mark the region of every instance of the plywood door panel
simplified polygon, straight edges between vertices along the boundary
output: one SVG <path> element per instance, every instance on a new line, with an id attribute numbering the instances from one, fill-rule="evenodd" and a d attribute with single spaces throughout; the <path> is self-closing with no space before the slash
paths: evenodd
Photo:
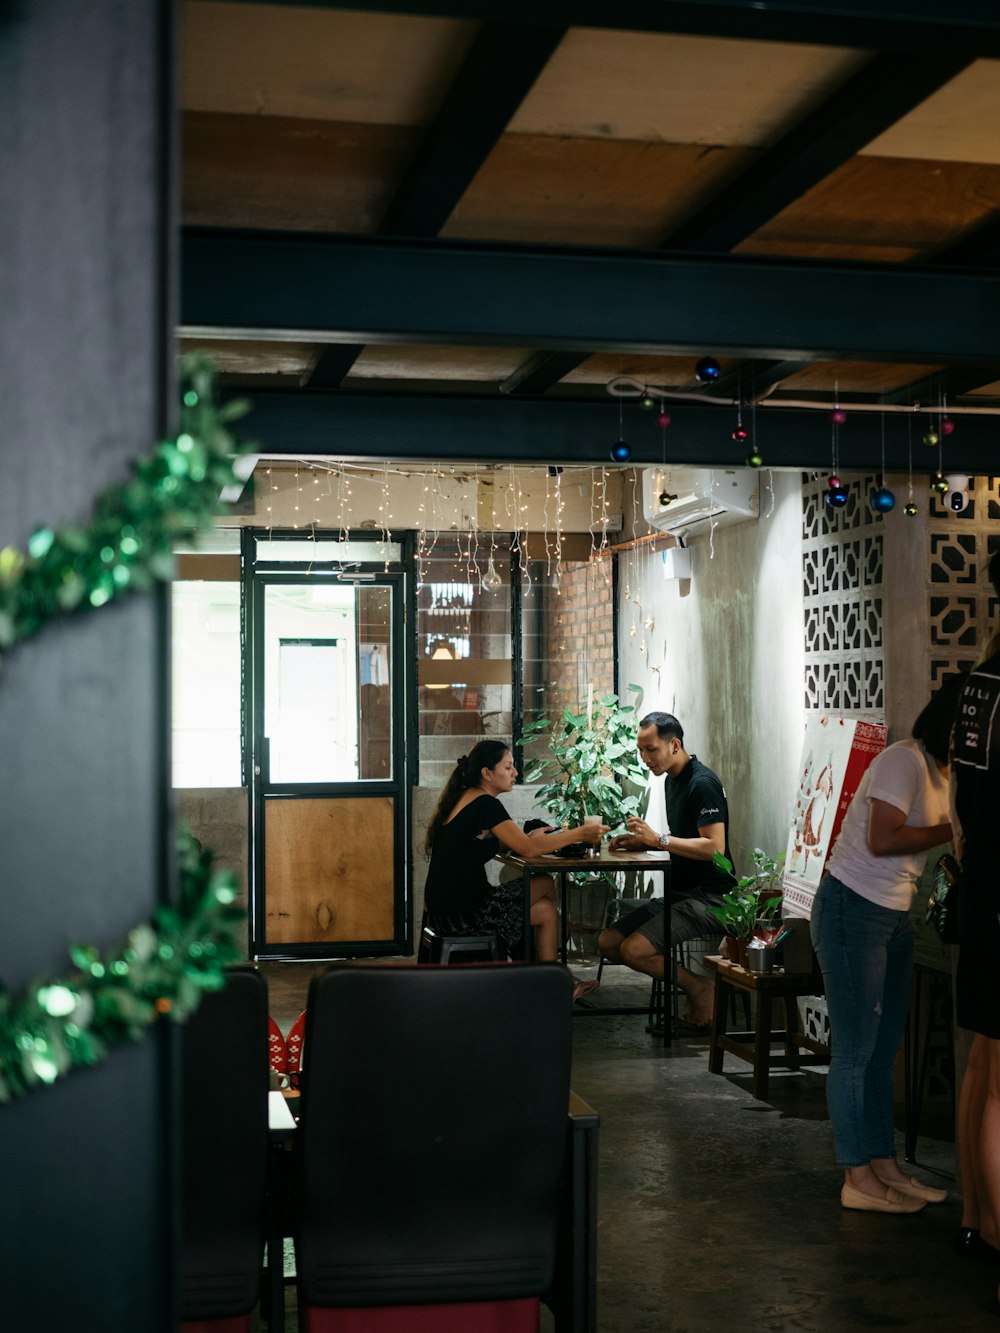
<path id="1" fill-rule="evenodd" d="M 344 943 L 391 939 L 394 933 L 394 801 L 392 797 L 271 799 L 265 800 L 266 892 L 266 934 L 268 944 Z"/>

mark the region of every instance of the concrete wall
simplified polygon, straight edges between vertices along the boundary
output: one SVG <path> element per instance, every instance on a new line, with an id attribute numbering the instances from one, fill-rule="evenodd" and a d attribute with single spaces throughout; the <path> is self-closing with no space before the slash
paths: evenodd
<path id="1" fill-rule="evenodd" d="M 761 518 L 703 533 L 687 541 L 693 559 L 691 580 L 665 580 L 660 553 L 641 546 L 621 556 L 620 677 L 623 688 L 631 681 L 644 687 L 642 711 L 660 709 L 674 713 L 685 728 L 685 746 L 720 775 L 730 802 L 732 851 L 742 866 L 749 848 L 760 846 L 772 854 L 785 850 L 803 733 L 803 665 L 800 473 L 773 473 L 773 500 L 766 473 L 761 476 Z"/>

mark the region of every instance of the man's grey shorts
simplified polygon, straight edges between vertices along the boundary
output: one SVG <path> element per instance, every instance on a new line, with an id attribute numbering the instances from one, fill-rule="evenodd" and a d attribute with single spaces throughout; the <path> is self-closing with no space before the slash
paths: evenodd
<path id="1" fill-rule="evenodd" d="M 671 906 L 670 924 L 672 944 L 682 943 L 690 939 L 716 934 L 721 938 L 723 931 L 721 925 L 709 912 L 709 907 L 720 903 L 719 897 L 676 897 L 669 895 L 667 900 Z M 664 899 L 651 899 L 648 903 L 613 923 L 612 927 L 626 937 L 637 932 L 651 942 L 659 953 L 665 953 L 664 938 Z"/>

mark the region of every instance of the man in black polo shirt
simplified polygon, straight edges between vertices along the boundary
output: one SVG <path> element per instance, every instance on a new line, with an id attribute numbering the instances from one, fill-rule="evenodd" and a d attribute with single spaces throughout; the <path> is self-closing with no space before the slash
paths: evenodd
<path id="1" fill-rule="evenodd" d="M 611 850 L 667 849 L 671 857 L 666 898 L 670 911 L 670 938 L 674 944 L 721 930 L 707 909 L 718 904 L 735 880 L 712 863 L 717 851 L 731 861 L 728 831 L 729 817 L 725 791 L 717 776 L 683 747 L 684 731 L 675 716 L 661 712 L 653 712 L 640 719 L 638 747 L 641 760 L 654 775 L 666 774 L 665 793 L 668 834 L 659 835 L 644 821 L 632 816 L 628 821 L 629 833 L 612 839 Z M 663 981 L 665 973 L 664 900 L 653 900 L 601 932 L 597 946 L 604 957 Z M 676 981 L 689 998 L 685 1018 L 695 1027 L 703 1027 L 711 1021 L 714 998 L 714 979 L 677 966 Z"/>

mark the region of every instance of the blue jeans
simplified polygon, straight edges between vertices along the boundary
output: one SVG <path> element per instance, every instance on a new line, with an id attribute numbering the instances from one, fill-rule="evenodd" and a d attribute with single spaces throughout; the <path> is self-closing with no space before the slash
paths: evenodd
<path id="1" fill-rule="evenodd" d="M 838 1164 L 846 1168 L 865 1165 L 873 1159 L 890 1159 L 896 1156 L 893 1110 L 893 1063 L 902 1039 L 909 1004 L 913 966 L 913 934 L 908 912 L 889 909 L 865 899 L 828 873 L 818 888 L 811 919 L 811 934 L 824 978 L 831 1029 L 831 1060 L 826 1088 Z"/>

